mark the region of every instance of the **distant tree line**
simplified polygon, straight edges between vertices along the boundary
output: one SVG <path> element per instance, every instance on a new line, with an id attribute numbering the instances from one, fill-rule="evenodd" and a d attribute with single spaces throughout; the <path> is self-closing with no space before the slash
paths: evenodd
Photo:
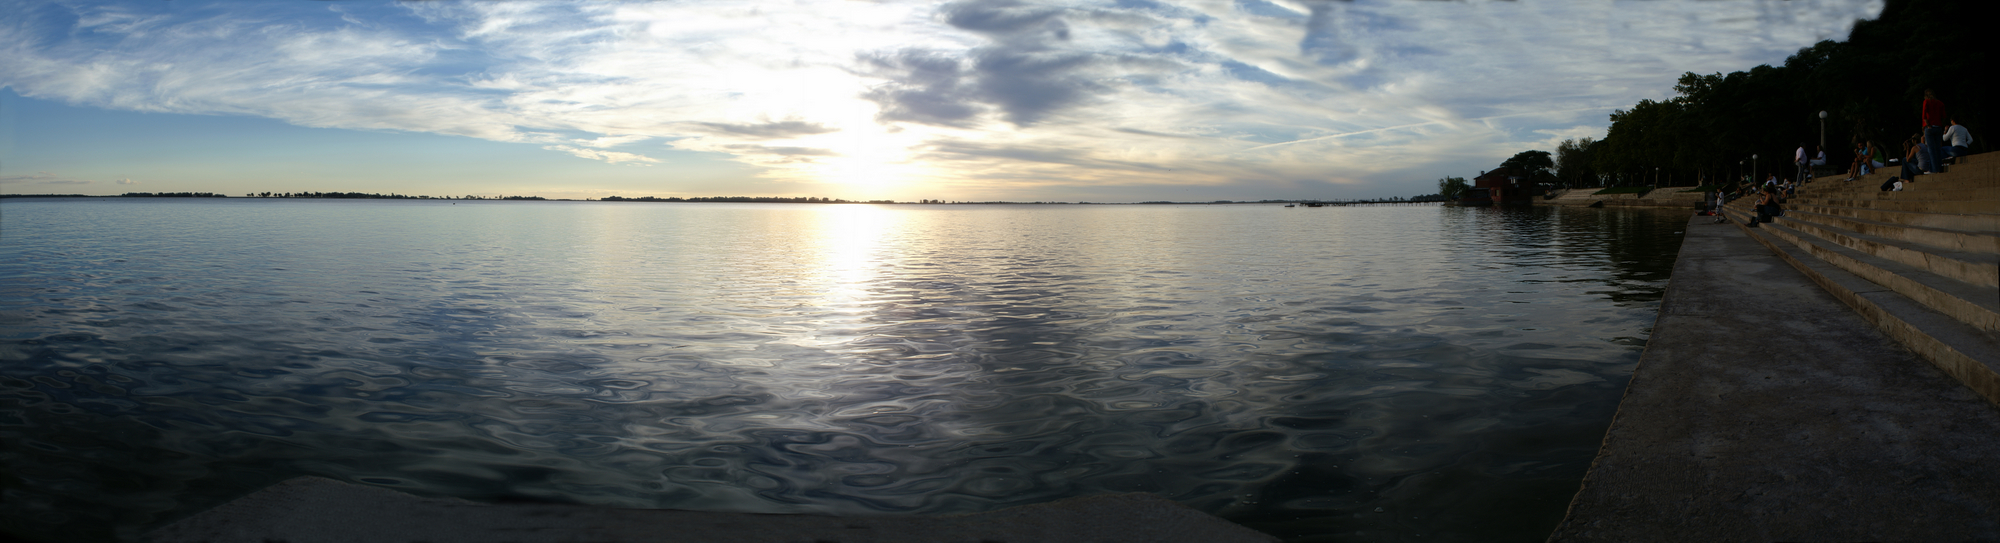
<path id="1" fill-rule="evenodd" d="M 436 197 L 427 195 L 414 195 L 347 192 L 262 192 L 245 194 L 246 197 L 269 198 L 320 198 L 343 199 L 436 199 L 459 200 L 547 200 L 539 196 L 485 196 L 473 195 Z"/>
<path id="2" fill-rule="evenodd" d="M 898 202 L 891 200 L 871 200 L 863 202 L 819 197 L 759 197 L 737 196 L 705 197 L 693 197 L 689 198 L 675 197 L 661 198 L 650 196 L 634 198 L 629 198 L 618 196 L 607 196 L 598 200 L 605 201 L 671 202 L 710 202 L 733 203 L 854 203 L 893 204 Z"/>
<path id="3" fill-rule="evenodd" d="M 1859 21 L 1845 42 L 1825 41 L 1800 50 L 1779 66 L 1763 65 L 1730 74 L 1682 74 L 1674 88 L 1677 95 L 1663 101 L 1645 100 L 1610 114 L 1611 124 L 1604 139 L 1573 138 L 1559 143 L 1552 165 L 1556 182 L 1571 186 L 1631 186 L 1731 179 L 1792 170 L 1794 151 L 1803 145 L 1811 156 L 1823 137 L 1830 165 L 1846 165 L 1857 139 L 1876 142 L 1895 155 L 1898 142 L 1919 131 L 1919 108 L 1925 89 L 1934 90 L 1951 116 L 1977 133 L 1988 129 L 1993 107 L 1989 85 L 1997 41 L 1983 35 L 1987 3 L 1944 0 L 1889 0 L 1878 19 Z"/>
<path id="4" fill-rule="evenodd" d="M 210 198 L 223 198 L 227 196 L 222 194 L 209 192 L 163 192 L 159 193 L 147 192 L 129 192 L 120 195 L 124 197 L 187 197 Z"/>

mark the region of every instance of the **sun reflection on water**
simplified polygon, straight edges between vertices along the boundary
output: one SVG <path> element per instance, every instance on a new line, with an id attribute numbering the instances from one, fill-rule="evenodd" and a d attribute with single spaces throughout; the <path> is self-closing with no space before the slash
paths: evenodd
<path id="1" fill-rule="evenodd" d="M 192 202 L 129 206 L 95 201 L 70 207 L 10 203 L 0 269 L 24 281 L 0 313 L 20 316 L 0 350 L 0 399 L 18 423 L 0 425 L 0 442 L 18 459 L 22 509 L 0 519 L 57 532 L 119 516 L 125 532 L 198 509 L 285 477 L 309 474 L 471 499 L 535 498 L 614 506 L 844 514 L 961 513 L 1103 492 L 1151 491 L 1274 533 L 1298 536 L 1437 528 L 1484 541 L 1543 538 L 1598 443 L 1672 260 L 1670 233 L 1685 221 L 1614 210 L 1520 211 L 1392 207 L 1288 210 L 1274 206 L 955 206 L 767 205 L 563 202 L 469 204 Z M 280 244 L 161 244 L 184 217 L 208 217 L 287 240 Z M 75 215 L 112 204 L 132 218 L 65 230 L 22 218 Z M 89 522 L 43 520 L 54 509 Z M 1368 514 L 1384 506 L 1408 521 Z"/>

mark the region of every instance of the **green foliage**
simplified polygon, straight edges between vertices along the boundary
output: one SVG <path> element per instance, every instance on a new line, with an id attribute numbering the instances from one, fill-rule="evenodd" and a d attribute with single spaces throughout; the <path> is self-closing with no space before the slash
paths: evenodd
<path id="1" fill-rule="evenodd" d="M 1555 168 L 1555 164 L 1549 152 L 1536 150 L 1531 150 L 1518 153 L 1504 162 L 1500 165 L 1524 177 L 1532 177 Z"/>
<path id="2" fill-rule="evenodd" d="M 1682 74 L 1674 88 L 1678 96 L 1664 101 L 1645 100 L 1610 115 L 1612 123 L 1603 141 L 1579 146 L 1587 159 L 1578 165 L 1559 158 L 1561 177 L 1568 182 L 1583 174 L 1582 163 L 1615 185 L 1652 184 L 1655 168 L 1668 180 L 1758 178 L 1791 170 L 1794 150 L 1803 145 L 1810 152 L 1823 138 L 1831 164 L 1847 164 L 1853 140 L 1897 141 L 1919 129 L 1919 106 L 1925 89 L 1934 89 L 1953 117 L 1977 131 L 1987 126 L 1992 106 L 1985 102 L 1991 91 L 1982 86 L 1995 59 L 1996 41 L 1977 39 L 1980 3 L 1945 0 L 1890 0 L 1879 19 L 1858 22 L 1845 42 L 1825 41 L 1799 50 L 1778 67 L 1766 65 L 1728 74 Z M 1823 125 L 1818 112 L 1828 112 Z"/>
<path id="3" fill-rule="evenodd" d="M 1471 186 L 1465 178 L 1459 177 L 1445 177 L 1438 181 L 1439 190 L 1438 195 L 1446 199 L 1455 199 Z"/>
<path id="4" fill-rule="evenodd" d="M 1517 154 L 1502 163 L 1501 167 L 1506 168 L 1515 176 L 1532 185 L 1554 184 L 1557 180 L 1554 172 L 1555 168 L 1555 163 L 1549 152 L 1536 150 L 1529 150 Z"/>
<path id="5" fill-rule="evenodd" d="M 1592 163 L 1593 154 L 1599 143 L 1591 138 L 1586 137 L 1579 139 L 1567 139 L 1559 144 L 1555 160 L 1558 180 L 1566 186 L 1598 186 L 1601 182 Z"/>

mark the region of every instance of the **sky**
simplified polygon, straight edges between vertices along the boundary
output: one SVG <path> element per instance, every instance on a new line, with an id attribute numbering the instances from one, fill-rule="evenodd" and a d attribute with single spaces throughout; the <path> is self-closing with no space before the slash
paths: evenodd
<path id="1" fill-rule="evenodd" d="M 1603 137 L 1610 113 L 1645 99 L 1666 99 L 1681 73 L 1729 73 L 1782 61 L 1803 46 L 1845 38 L 1855 22 L 1880 15 L 1883 0 L 1312 0 L 968 0 L 386 1 L 0 0 L 0 194 L 117 194 L 128 192 L 368 192 L 434 195 L 534 195 L 552 198 L 747 196 L 812 196 L 847 199 L 1104 202 L 1378 198 L 1432 193 L 1443 176 L 1473 177 L 1523 150 L 1554 151 L 1564 138 Z"/>

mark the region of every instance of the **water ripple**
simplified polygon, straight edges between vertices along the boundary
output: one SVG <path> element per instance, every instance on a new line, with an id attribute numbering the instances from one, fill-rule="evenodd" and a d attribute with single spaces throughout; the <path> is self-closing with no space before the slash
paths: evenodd
<path id="1" fill-rule="evenodd" d="M 10 500 L 0 527 L 31 536 L 118 540 L 280 479 L 311 474 L 435 495 L 709 510 L 854 514 L 971 512 L 1100 492 L 1151 491 L 1275 534 L 1299 538 L 1364 531 L 1391 539 L 1540 540 L 1562 513 L 1635 363 L 1678 244 L 1679 214 L 1616 210 L 1365 207 L 1303 211 L 1264 206 L 602 206 L 591 203 L 483 204 L 442 209 L 417 202 L 137 202 L 93 200 L 7 204 L 0 275 L 0 463 Z M 212 239 L 288 240 L 216 245 Z"/>

